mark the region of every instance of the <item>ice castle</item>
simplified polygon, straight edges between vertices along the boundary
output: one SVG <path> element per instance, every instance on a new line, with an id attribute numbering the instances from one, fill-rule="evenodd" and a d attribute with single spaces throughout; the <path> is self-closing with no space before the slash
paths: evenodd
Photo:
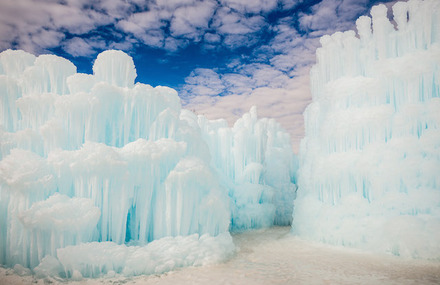
<path id="1" fill-rule="evenodd" d="M 136 72 L 132 58 L 121 51 L 107 51 L 100 54 L 94 63 L 92 75 L 78 73 L 71 62 L 53 55 L 35 56 L 26 52 L 7 50 L 0 54 L 0 263 L 21 272 L 31 269 L 38 276 L 57 276 L 71 278 L 162 273 L 180 267 L 213 263 L 227 259 L 235 252 L 230 232 L 279 225 L 290 225 L 293 213 L 292 231 L 303 238 L 415 258 L 440 259 L 440 26 L 440 2 L 436 0 L 411 0 L 393 5 L 394 18 L 390 23 L 385 5 L 374 6 L 370 17 L 359 17 L 356 30 L 321 37 L 322 47 L 317 50 L 317 63 L 310 72 L 313 101 L 304 112 L 306 133 L 301 145 L 299 165 L 292 151 L 289 135 L 272 119 L 259 119 L 254 107 L 230 128 L 224 120 L 211 120 L 183 109 L 176 91 L 166 87 L 157 87 L 135 82 Z"/>
<path id="2" fill-rule="evenodd" d="M 385 5 L 379 5 L 372 8 L 371 17 L 363 16 L 356 21 L 358 36 L 354 31 L 340 32 L 321 38 L 322 47 L 316 51 L 317 63 L 311 71 L 311 85 L 313 100 L 304 113 L 306 133 L 300 148 L 300 168 L 298 176 L 298 196 L 295 203 L 293 231 L 300 236 L 333 244 L 350 246 L 402 256 L 420 258 L 440 259 L 440 39 L 440 2 L 436 0 L 411 0 L 407 2 L 398 2 L 393 6 L 394 22 L 389 22 Z"/>
<path id="3" fill-rule="evenodd" d="M 274 120 L 258 119 L 256 109 L 252 109 L 231 128 L 223 120 L 211 121 L 182 108 L 177 92 L 171 88 L 135 83 L 136 71 L 132 58 L 121 51 L 107 51 L 98 55 L 93 67 L 93 75 L 76 73 L 76 67 L 68 60 L 52 55 L 35 56 L 22 51 L 7 50 L 0 54 L 0 231 L 0 264 L 30 268 L 39 275 L 79 276 L 96 277 L 111 273 L 133 275 L 165 272 L 177 267 L 210 263 L 223 260 L 235 250 L 228 230 L 240 230 L 290 224 L 295 193 L 295 164 L 289 136 Z"/>

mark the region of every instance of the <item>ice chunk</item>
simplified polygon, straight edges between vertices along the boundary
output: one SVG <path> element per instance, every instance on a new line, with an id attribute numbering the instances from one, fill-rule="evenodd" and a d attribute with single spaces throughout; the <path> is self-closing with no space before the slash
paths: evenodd
<path id="1" fill-rule="evenodd" d="M 29 268 L 26 268 L 19 264 L 16 264 L 13 268 L 16 274 L 20 276 L 24 276 L 31 275 L 32 272 L 31 271 Z"/>
<path id="2" fill-rule="evenodd" d="M 13 149 L 10 154 L 0 161 L 0 202 L 1 210 L 0 223 L 2 234 L 0 237 L 0 243 L 1 247 L 0 256 L 2 263 L 12 266 L 18 263 L 26 267 L 35 266 L 39 261 L 37 255 L 37 247 L 33 252 L 29 253 L 31 241 L 25 237 L 29 234 L 25 232 L 18 218 L 21 213 L 31 207 L 33 203 L 43 200 L 56 190 L 56 181 L 47 162 L 41 157 L 29 151 L 18 149 Z"/>
<path id="3" fill-rule="evenodd" d="M 77 244 L 83 242 L 88 242 L 92 240 L 96 234 L 96 226 L 100 216 L 100 210 L 93 205 L 93 201 L 89 199 L 79 198 L 71 198 L 57 193 L 46 200 L 34 203 L 29 209 L 19 213 L 18 217 L 24 226 L 26 232 L 29 232 L 31 242 L 24 241 L 22 245 L 27 247 L 26 251 L 30 251 L 30 265 L 33 269 L 46 255 L 56 256 L 56 249 L 64 247 L 68 245 Z M 33 247 L 38 247 L 37 255 L 31 252 Z"/>
<path id="4" fill-rule="evenodd" d="M 44 231 L 52 231 L 66 232 L 80 236 L 83 233 L 91 232 L 96 225 L 100 216 L 100 212 L 99 208 L 95 207 L 92 200 L 83 198 L 70 198 L 67 196 L 56 193 L 46 200 L 39 202 L 33 204 L 31 208 L 21 213 L 19 217 L 25 227 L 32 230 L 37 229 Z"/>
<path id="5" fill-rule="evenodd" d="M 0 183 L 3 191 L 6 190 L 15 195 L 24 195 L 30 198 L 29 202 L 33 202 L 36 197 L 43 197 L 55 190 L 55 178 L 45 160 L 41 157 L 32 152 L 20 149 L 13 149 L 10 154 L 0 161 Z"/>
<path id="6" fill-rule="evenodd" d="M 229 258 L 235 249 L 231 237 L 229 233 L 224 233 L 213 238 L 208 234 L 200 236 L 196 234 L 184 237 L 180 236 L 176 237 L 167 237 L 154 241 L 143 247 L 135 246 L 118 245 L 111 242 L 96 242 L 83 244 L 75 246 L 71 246 L 58 250 L 57 255 L 69 278 L 74 278 L 80 274 L 85 277 L 95 277 L 104 276 L 110 273 L 123 274 L 127 276 L 146 274 L 160 274 L 181 267 L 206 265 L 221 262 Z"/>
<path id="7" fill-rule="evenodd" d="M 47 255 L 42 259 L 40 264 L 36 267 L 33 270 L 37 278 L 56 277 L 61 277 L 65 278 L 66 277 L 63 266 L 62 265 L 57 258 L 54 257 L 50 255 Z"/>

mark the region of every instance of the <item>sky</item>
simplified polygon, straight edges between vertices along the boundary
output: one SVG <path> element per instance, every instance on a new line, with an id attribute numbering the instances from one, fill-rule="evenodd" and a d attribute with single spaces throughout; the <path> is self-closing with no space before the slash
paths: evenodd
<path id="1" fill-rule="evenodd" d="M 79 72 L 92 73 L 93 61 L 100 52 L 109 49 L 120 49 L 133 57 L 138 76 L 136 81 L 155 86 L 168 86 L 177 90 L 182 100 L 183 107 L 212 119 L 225 118 L 231 125 L 254 105 L 257 106 L 259 117 L 275 118 L 290 133 L 294 151 L 298 153 L 300 141 L 304 136 L 303 111 L 311 101 L 309 82 L 309 71 L 315 60 L 315 53 L 322 35 L 354 29 L 356 19 L 362 15 L 367 15 L 372 6 L 383 3 L 389 8 L 397 1 L 356 0 L 145 0 L 0 0 L 0 51 L 8 49 L 21 49 L 36 55 L 51 53 L 67 58 L 77 66 Z"/>

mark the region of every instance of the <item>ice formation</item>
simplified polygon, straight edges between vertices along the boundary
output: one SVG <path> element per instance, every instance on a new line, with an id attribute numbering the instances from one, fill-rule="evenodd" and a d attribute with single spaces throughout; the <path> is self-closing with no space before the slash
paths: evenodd
<path id="1" fill-rule="evenodd" d="M 234 249 L 228 230 L 256 228 L 290 223 L 295 187 L 295 166 L 288 136 L 273 120 L 257 119 L 255 109 L 238 121 L 233 128 L 182 109 L 177 92 L 167 87 L 153 87 L 135 82 L 136 72 L 132 58 L 121 51 L 107 51 L 100 54 L 93 65 L 94 75 L 76 73 L 76 68 L 71 62 L 53 55 L 34 56 L 22 51 L 7 50 L 0 54 L 0 263 L 12 267 L 32 269 L 38 276 L 57 275 L 74 279 L 115 274 L 129 275 L 159 273 L 178 267 L 224 260 Z"/>
<path id="2" fill-rule="evenodd" d="M 225 120 L 208 121 L 205 117 L 199 116 L 198 122 L 202 131 L 202 135 L 211 150 L 213 164 L 220 174 L 224 186 L 233 200 L 232 207 L 232 230 L 245 230 L 250 228 L 267 227 L 273 225 L 290 225 L 292 213 L 292 204 L 296 194 L 296 180 L 297 162 L 296 158 L 291 150 L 290 137 L 274 119 L 258 119 L 256 107 L 252 107 L 250 112 L 246 114 L 234 124 L 233 128 L 228 128 Z"/>
<path id="3" fill-rule="evenodd" d="M 395 26 L 387 19 L 387 9 L 383 4 L 372 8 L 371 17 L 363 16 L 356 21 L 359 38 L 353 31 L 341 32 L 321 38 L 322 47 L 317 50 L 317 63 L 311 71 L 311 84 L 313 101 L 305 111 L 306 134 L 300 149 L 300 169 L 298 175 L 298 194 L 294 209 L 293 231 L 301 236 L 330 243 L 418 258 L 440 258 L 440 28 L 440 2 L 436 0 L 397 2 L 393 7 Z"/>

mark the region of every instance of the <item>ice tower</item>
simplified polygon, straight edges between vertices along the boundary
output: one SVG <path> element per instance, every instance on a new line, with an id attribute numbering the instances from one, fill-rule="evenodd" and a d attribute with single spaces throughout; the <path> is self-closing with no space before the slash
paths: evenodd
<path id="1" fill-rule="evenodd" d="M 393 7 L 395 25 L 388 20 L 386 6 L 379 5 L 372 8 L 371 17 L 361 16 L 357 21 L 358 36 L 352 31 L 321 37 L 322 47 L 317 50 L 317 62 L 311 71 L 311 85 L 313 100 L 304 113 L 306 133 L 300 148 L 300 168 L 298 176 L 299 189 L 294 209 L 293 231 L 301 236 L 333 244 L 344 245 L 417 258 L 440 258 L 440 28 L 440 2 L 436 0 L 412 0 L 396 3 Z"/>
<path id="2" fill-rule="evenodd" d="M 257 120 L 255 110 L 248 114 L 232 129 L 225 125 L 219 128 L 215 122 L 182 109 L 177 92 L 171 88 L 135 83 L 136 71 L 132 58 L 123 52 L 111 50 L 99 54 L 93 66 L 93 75 L 76 73 L 76 68 L 71 62 L 53 55 L 34 56 L 25 52 L 8 50 L 0 54 L 0 264 L 31 268 L 38 276 L 57 275 L 70 278 L 93 277 L 109 274 L 123 274 L 128 275 L 160 273 L 179 267 L 217 262 L 228 257 L 235 250 L 228 230 L 255 228 L 290 223 L 294 190 L 295 172 L 290 160 L 293 156 L 287 135 L 276 122 L 265 119 Z M 283 169 L 279 172 L 270 169 L 273 165 Z M 230 160 L 237 162 L 229 169 Z"/>

